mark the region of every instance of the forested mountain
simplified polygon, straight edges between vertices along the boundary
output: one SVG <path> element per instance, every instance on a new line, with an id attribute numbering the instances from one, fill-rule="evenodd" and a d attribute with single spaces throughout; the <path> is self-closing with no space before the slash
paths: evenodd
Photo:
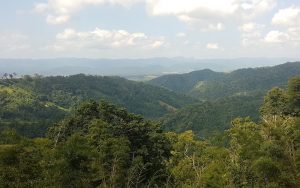
<path id="1" fill-rule="evenodd" d="M 61 107 L 49 101 L 44 100 L 40 100 L 40 98 L 37 94 L 30 90 L 10 85 L 6 86 L 0 84 L 0 129 L 2 130 L 6 128 L 15 128 L 18 132 L 31 137 L 34 136 L 40 136 L 44 134 L 47 128 L 55 123 L 65 117 L 68 112 L 68 110 Z"/>
<path id="2" fill-rule="evenodd" d="M 0 121 L 1 127 L 11 126 L 28 134 L 33 135 L 41 135 L 49 125 L 68 114 L 70 110 L 81 102 L 89 99 L 110 101 L 118 105 L 126 107 L 130 111 L 144 116 L 148 118 L 157 118 L 162 116 L 168 112 L 173 111 L 186 105 L 193 103 L 195 100 L 185 96 L 174 93 L 165 89 L 138 82 L 131 81 L 118 77 L 107 77 L 79 75 L 65 77 L 61 76 L 53 77 L 44 77 L 38 76 L 34 77 L 26 76 L 21 79 L 3 79 L 0 83 L 0 98 L 1 96 Z M 33 125 L 38 129 L 34 132 Z M 28 124 L 32 124 L 31 128 Z"/>
<path id="3" fill-rule="evenodd" d="M 214 73 L 208 70 L 201 71 L 197 71 L 189 74 L 179 75 L 172 75 L 160 77 L 153 80 L 149 81 L 149 83 L 167 88 L 176 92 L 184 92 L 189 95 L 195 98 L 202 100 L 214 100 L 223 97 L 235 95 L 251 95 L 251 93 L 259 91 L 260 92 L 265 92 L 271 88 L 275 86 L 283 86 L 287 81 L 291 77 L 296 76 L 300 74 L 300 62 L 295 62 L 293 63 L 287 63 L 280 65 L 272 67 L 254 68 L 242 69 L 238 70 L 228 73 L 224 74 L 218 73 Z M 193 80 L 191 84 L 187 84 L 187 80 Z M 177 87 L 181 85 L 183 87 Z"/>
<path id="4" fill-rule="evenodd" d="M 149 81 L 150 84 L 159 86 L 164 87 L 170 90 L 181 93 L 189 93 L 195 86 L 195 85 L 201 81 L 206 81 L 213 80 L 219 78 L 220 78 L 226 74 L 224 73 L 220 73 L 212 71 L 208 69 L 204 69 L 204 70 L 189 72 L 191 73 L 183 74 L 165 75 Z"/>
<path id="5" fill-rule="evenodd" d="M 261 122 L 256 123 L 247 118 L 238 118 L 233 120 L 231 126 L 221 136 L 199 140 L 191 130 L 178 134 L 171 132 L 163 132 L 158 124 L 144 119 L 125 110 L 105 102 L 100 103 L 93 101 L 84 102 L 66 118 L 49 129 L 47 137 L 30 139 L 19 136 L 14 130 L 5 130 L 0 132 L 0 186 L 5 187 L 64 187 L 68 188 L 95 187 L 167 187 L 179 187 L 223 187 L 230 188 L 251 187 L 298 188 L 300 183 L 300 77 L 290 78 L 287 89 L 274 88 L 267 93 L 261 108 Z"/>
<path id="6" fill-rule="evenodd" d="M 254 121 L 259 121 L 259 109 L 263 102 L 263 98 L 262 98 L 260 93 L 256 93 L 255 95 L 247 96 L 233 96 L 229 97 L 221 98 L 217 100 L 209 102 L 209 101 L 202 102 L 182 108 L 175 112 L 169 114 L 160 119 L 163 128 L 168 131 L 174 131 L 180 133 L 189 130 L 193 130 L 196 136 L 203 138 L 203 137 L 207 138 L 213 134 L 222 132 L 230 127 L 232 120 L 237 117 L 252 117 Z"/>
<path id="7" fill-rule="evenodd" d="M 190 96 L 204 101 L 184 108 L 167 115 L 161 119 L 163 126 L 166 130 L 180 132 L 188 130 L 193 130 L 197 136 L 201 137 L 210 135 L 217 131 L 223 131 L 229 128 L 233 117 L 245 117 L 250 116 L 257 121 L 259 116 L 259 108 L 263 101 L 263 97 L 265 92 L 275 86 L 286 88 L 286 82 L 290 77 L 300 75 L 300 61 L 293 63 L 288 63 L 272 67 L 268 67 L 252 69 L 242 69 L 234 71 L 230 73 L 218 73 L 208 70 L 198 71 L 187 74 L 163 76 L 148 82 L 152 84 L 161 86 L 177 92 L 184 93 Z"/>
<path id="8" fill-rule="evenodd" d="M 89 76 L 81 74 L 77 75 L 64 77 L 60 76 L 54 77 L 37 77 L 33 78 L 27 77 L 18 80 L 16 84 L 19 87 L 26 88 L 34 92 L 39 94 L 40 98 L 54 103 L 65 108 L 69 108 L 79 103 L 80 101 L 90 99 L 99 100 L 103 99 L 104 100 L 109 101 L 126 108 L 131 112 L 143 115 L 149 118 L 157 118 L 174 109 L 180 108 L 195 101 L 189 97 L 171 92 L 165 89 L 149 85 L 139 82 L 130 81 L 120 77 L 94 76 Z"/>
<path id="9" fill-rule="evenodd" d="M 32 76 L 25 76 L 20 79 L 12 79 L 6 78 L 1 81 L 0 93 L 2 108 L 0 109 L 1 127 L 10 127 L 15 128 L 28 136 L 42 135 L 48 127 L 70 113 L 70 110 L 81 102 L 89 99 L 109 101 L 120 106 L 126 107 L 131 112 L 142 115 L 148 118 L 161 118 L 164 129 L 179 132 L 191 129 L 200 137 L 209 135 L 216 131 L 222 131 L 228 128 L 233 117 L 243 117 L 250 116 L 257 120 L 259 115 L 258 107 L 262 104 L 264 92 L 274 86 L 283 86 L 289 77 L 300 74 L 300 62 L 288 63 L 279 66 L 251 69 L 243 69 L 227 73 L 219 73 L 211 71 L 207 69 L 186 74 L 180 75 L 170 75 L 161 77 L 150 82 L 152 84 L 161 85 L 165 88 L 150 85 L 146 83 L 130 81 L 119 77 L 95 76 L 87 76 L 82 74 L 71 76 L 58 76 L 52 77 Z M 182 94 L 177 94 L 169 90 L 175 91 Z"/>
<path id="10" fill-rule="evenodd" d="M 292 63 L 288 63 L 272 67 L 268 67 L 252 69 L 243 69 L 232 72 L 226 75 L 222 78 L 216 79 L 211 81 L 200 83 L 191 91 L 190 95 L 202 99 L 214 99 L 226 96 L 237 95 L 251 95 L 252 92 L 261 91 L 265 92 L 273 87 L 278 86 L 284 86 L 290 77 L 300 75 L 300 62 L 296 62 Z"/>

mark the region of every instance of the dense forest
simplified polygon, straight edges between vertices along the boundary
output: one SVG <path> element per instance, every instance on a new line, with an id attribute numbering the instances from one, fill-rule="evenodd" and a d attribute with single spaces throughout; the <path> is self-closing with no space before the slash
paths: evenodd
<path id="1" fill-rule="evenodd" d="M 204 70 L 182 75 L 171 75 L 156 79 L 152 82 L 162 79 L 164 84 L 170 84 L 175 76 L 173 88 L 128 80 L 118 77 L 108 77 L 84 75 L 45 77 L 39 75 L 16 78 L 14 74 L 8 74 L 0 82 L 0 187 L 293 187 L 300 187 L 300 63 L 288 63 L 279 66 L 253 69 L 238 70 L 231 73 L 218 73 L 208 70 Z M 215 94 L 210 97 L 210 93 L 203 94 L 198 83 L 205 83 Z M 178 84 L 184 84 L 181 89 Z M 194 95 L 197 89 L 198 95 Z"/>
<path id="2" fill-rule="evenodd" d="M 287 79 L 300 74 L 300 62 L 282 64 L 278 66 L 253 69 L 243 69 L 234 71 L 230 73 L 218 73 L 207 69 L 186 74 L 178 75 L 169 75 L 157 78 L 149 82 L 139 82 L 131 81 L 118 77 L 82 75 L 44 77 L 39 75 L 16 78 L 14 74 L 8 74 L 4 79 L 0 80 L 0 129 L 13 128 L 22 135 L 31 137 L 44 136 L 48 128 L 70 114 L 71 111 L 83 101 L 91 99 L 98 101 L 102 100 L 110 102 L 120 107 L 125 107 L 129 112 L 141 115 L 148 119 L 161 121 L 163 130 L 181 132 L 188 130 L 193 130 L 197 137 L 207 137 L 218 132 L 222 132 L 228 128 L 235 117 L 244 117 L 251 116 L 256 123 L 259 118 L 259 109 L 262 104 L 264 94 L 274 86 L 286 87 Z M 204 82 L 207 88 L 215 88 L 212 90 L 199 90 L 199 85 Z M 222 84 L 222 87 L 215 87 L 215 83 Z M 207 95 L 213 98 L 199 97 Z M 232 92 L 227 96 L 228 90 Z M 162 85 L 156 83 L 164 83 Z"/>
<path id="3" fill-rule="evenodd" d="M 33 137 L 36 136 L 42 136 L 46 132 L 47 128 L 70 113 L 73 108 L 82 102 L 89 99 L 109 101 L 120 106 L 124 106 L 131 112 L 142 115 L 151 119 L 161 117 L 167 113 L 172 112 L 179 108 L 193 103 L 197 100 L 191 98 L 159 87 L 153 86 L 139 82 L 130 81 L 119 77 L 105 77 L 97 76 L 77 75 L 65 77 L 61 76 L 53 77 L 44 77 L 37 75 L 35 76 L 25 76 L 20 79 L 6 79 L 0 80 L 0 129 L 7 127 L 13 127 L 24 135 Z"/>
<path id="4" fill-rule="evenodd" d="M 204 137 L 223 131 L 229 128 L 232 120 L 236 117 L 245 117 L 250 116 L 256 123 L 259 118 L 259 109 L 262 104 L 265 93 L 273 87 L 279 87 L 286 88 L 288 79 L 294 76 L 300 75 L 300 62 L 288 63 L 272 67 L 242 69 L 227 73 L 219 73 L 208 70 L 197 71 L 186 74 L 170 75 L 159 77 L 148 82 L 149 83 L 157 86 L 161 86 L 165 88 L 191 97 L 201 101 L 192 105 L 187 106 L 175 112 L 168 114 L 160 119 L 165 129 L 173 131 L 180 132 L 187 130 L 193 130 L 197 136 Z"/>
<path id="5" fill-rule="evenodd" d="M 295 62 L 291 63 L 287 63 L 271 67 L 241 69 L 227 73 L 219 73 L 208 70 L 197 71 L 185 74 L 173 75 L 168 75 L 156 78 L 148 82 L 148 83 L 166 88 L 172 91 L 183 93 L 201 100 L 214 100 L 228 96 L 239 95 L 250 95 L 253 93 L 261 91 L 265 92 L 269 90 L 270 88 L 278 86 L 284 86 L 289 78 L 300 74 L 300 62 Z"/>
<path id="6" fill-rule="evenodd" d="M 211 101 L 199 102 L 196 104 L 190 105 L 174 112 L 166 115 L 160 119 L 161 122 L 164 129 L 168 131 L 174 131 L 179 133 L 188 130 L 193 130 L 195 134 L 199 137 L 207 137 L 212 135 L 218 133 L 222 132 L 230 127 L 231 121 L 237 117 L 246 117 L 250 116 L 256 123 L 259 119 L 259 109 L 263 102 L 263 98 L 259 93 L 248 96 L 234 96 L 221 98 L 215 101 Z"/>
<path id="7" fill-rule="evenodd" d="M 1 130 L 0 143 L 0 186 L 5 187 L 296 187 L 300 187 L 300 76 L 289 79 L 286 90 L 276 87 L 267 92 L 260 110 L 260 120 L 257 124 L 249 118 L 238 118 L 233 120 L 230 127 L 220 135 L 213 136 L 208 139 L 198 139 L 192 131 L 187 131 L 180 133 L 164 132 L 159 124 L 128 112 L 123 108 L 117 107 L 109 103 L 90 100 L 82 103 L 72 110 L 69 115 L 48 130 L 46 137 L 30 139 L 19 135 L 12 129 Z"/>

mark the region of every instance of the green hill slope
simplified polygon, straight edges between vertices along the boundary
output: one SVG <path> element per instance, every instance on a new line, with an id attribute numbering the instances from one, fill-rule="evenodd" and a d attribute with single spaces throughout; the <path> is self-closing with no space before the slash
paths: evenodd
<path id="1" fill-rule="evenodd" d="M 196 100 L 170 91 L 165 89 L 138 82 L 131 81 L 118 77 L 110 77 L 75 75 L 74 76 L 64 77 L 60 76 L 56 77 L 39 77 L 41 76 L 32 77 L 26 76 L 22 79 L 0 80 L 0 128 L 4 128 L 8 127 L 15 128 L 20 132 L 28 136 L 40 136 L 44 134 L 49 126 L 63 118 L 74 107 L 82 101 L 91 99 L 98 100 L 105 100 L 126 108 L 131 112 L 142 115 L 148 118 L 157 118 L 190 104 L 194 103 Z"/>
<path id="2" fill-rule="evenodd" d="M 156 78 L 148 82 L 149 83 L 155 85 L 161 86 L 173 91 L 184 93 L 195 98 L 203 100 L 213 100 L 224 97 L 236 95 L 251 95 L 251 93 L 259 91 L 263 93 L 275 86 L 281 86 L 285 84 L 289 78 L 295 76 L 300 75 L 300 62 L 295 62 L 293 63 L 287 63 L 280 65 L 272 67 L 254 68 L 242 69 L 238 70 L 228 73 L 219 73 L 208 70 L 197 71 L 186 74 L 178 75 L 168 75 Z"/>
<path id="3" fill-rule="evenodd" d="M 203 69 L 205 70 L 195 71 L 185 74 L 179 74 L 165 75 L 148 81 L 150 84 L 163 87 L 176 92 L 183 93 L 189 93 L 195 86 L 195 85 L 201 81 L 205 81 L 212 80 L 219 78 L 220 78 L 225 75 L 224 73 L 220 73 L 212 71 L 208 69 Z"/>
<path id="4" fill-rule="evenodd" d="M 293 63 L 287 63 L 280 65 L 272 67 L 268 67 L 252 69 L 241 69 L 227 74 L 220 78 L 214 79 L 215 80 L 206 81 L 199 85 L 196 85 L 189 93 L 190 96 L 197 98 L 209 100 L 213 100 L 219 98 L 227 96 L 238 95 L 251 95 L 251 93 L 258 91 L 264 93 L 273 87 L 278 86 L 285 86 L 289 78 L 295 76 L 300 75 L 300 62 L 295 62 Z"/>
<path id="5" fill-rule="evenodd" d="M 83 100 L 92 99 L 99 100 L 103 99 L 125 107 L 131 112 L 143 115 L 148 118 L 155 118 L 160 117 L 169 112 L 171 108 L 167 108 L 166 105 L 170 106 L 176 109 L 192 103 L 195 101 L 189 97 L 184 96 L 167 90 L 162 88 L 153 86 L 139 82 L 130 81 L 119 77 L 109 77 L 78 75 L 63 77 L 60 76 L 56 77 L 48 77 L 42 78 L 42 77 L 22 79 L 16 84 L 20 87 L 29 89 L 39 94 L 41 98 L 59 105 L 65 108 L 69 108 L 77 104 Z"/>
<path id="6" fill-rule="evenodd" d="M 219 99 L 213 102 L 202 102 L 198 104 L 188 106 L 181 109 L 176 112 L 169 114 L 160 119 L 165 130 L 179 132 L 183 132 L 187 130 L 193 130 L 197 136 L 202 137 L 206 137 L 217 131 L 217 132 L 222 131 L 230 127 L 231 122 L 234 118 L 239 117 L 246 117 L 250 116 L 256 120 L 258 120 L 259 114 L 259 108 L 263 102 L 263 98 L 260 93 L 252 96 L 238 96 L 230 97 Z"/>
<path id="7" fill-rule="evenodd" d="M 181 132 L 188 130 L 194 130 L 199 137 L 210 135 L 213 131 L 221 131 L 229 127 L 233 117 L 243 117 L 250 116 L 257 120 L 259 116 L 259 108 L 262 103 L 264 94 L 271 88 L 276 86 L 281 87 L 285 87 L 288 79 L 294 76 L 300 75 L 300 62 L 288 63 L 272 67 L 242 69 L 234 71 L 230 73 L 216 73 L 210 70 L 196 71 L 188 74 L 176 75 L 169 75 L 157 78 L 149 82 L 149 83 L 167 88 L 179 92 L 184 93 L 194 98 L 199 99 L 203 102 L 189 106 L 167 115 L 161 119 L 166 130 Z"/>
<path id="8" fill-rule="evenodd" d="M 30 137 L 37 136 L 41 136 L 45 133 L 46 129 L 54 123 L 62 119 L 68 112 L 67 110 L 52 103 L 48 101 L 40 101 L 36 94 L 29 90 L 23 89 L 19 87 L 11 86 L 5 86 L 0 84 L 0 129 L 9 128 L 14 128 L 21 132 L 25 135 Z"/>

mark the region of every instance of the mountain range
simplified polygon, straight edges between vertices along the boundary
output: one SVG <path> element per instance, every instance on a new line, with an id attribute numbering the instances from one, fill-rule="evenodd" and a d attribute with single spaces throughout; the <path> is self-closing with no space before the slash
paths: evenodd
<path id="1" fill-rule="evenodd" d="M 60 75 L 62 76 L 78 74 L 100 75 L 107 76 L 119 76 L 134 80 L 147 80 L 159 76 L 174 73 L 180 73 L 178 74 L 186 73 L 197 70 L 210 69 L 214 71 L 229 72 L 237 69 L 270 66 L 289 61 L 295 61 L 295 59 L 283 58 L 249 58 L 227 59 L 203 59 L 181 58 L 160 58 L 138 59 L 94 59 L 72 58 L 57 58 L 55 59 L 0 59 L 0 75 L 6 72 L 9 73 L 16 72 L 19 76 L 24 75 L 32 75 L 37 74 L 47 76 L 55 76 Z"/>
<path id="2" fill-rule="evenodd" d="M 168 89 L 171 91 L 187 95 L 201 102 L 183 108 L 177 111 L 164 116 L 161 121 L 165 129 L 173 131 L 182 132 L 188 130 L 192 130 L 200 137 L 209 135 L 216 131 L 223 131 L 230 127 L 231 121 L 236 117 L 244 117 L 251 116 L 254 120 L 259 121 L 259 109 L 262 104 L 267 91 L 274 87 L 280 87 L 284 89 L 288 80 L 292 77 L 300 76 L 300 62 L 291 62 L 271 67 L 251 68 L 235 70 L 229 73 L 222 73 L 209 70 L 202 70 L 184 74 L 175 74 L 162 76 L 149 81 L 147 83 Z"/>
<path id="3" fill-rule="evenodd" d="M 162 76 L 149 81 L 131 81 L 121 77 L 113 76 L 96 76 L 80 74 L 69 76 L 43 76 L 39 75 L 31 76 L 27 75 L 20 78 L 4 79 L 0 80 L 0 128 L 12 127 L 28 136 L 34 137 L 44 135 L 49 126 L 67 116 L 83 101 L 91 99 L 96 101 L 103 100 L 111 102 L 132 112 L 160 122 L 165 130 L 180 132 L 192 129 L 198 137 L 205 137 L 217 131 L 222 131 L 228 128 L 233 118 L 251 116 L 254 120 L 259 121 L 259 108 L 262 104 L 265 93 L 271 88 L 276 86 L 285 88 L 289 78 L 300 75 L 300 62 L 292 62 L 271 67 L 251 68 L 241 69 L 230 72 L 216 72 L 206 69 L 183 74 L 174 74 Z"/>

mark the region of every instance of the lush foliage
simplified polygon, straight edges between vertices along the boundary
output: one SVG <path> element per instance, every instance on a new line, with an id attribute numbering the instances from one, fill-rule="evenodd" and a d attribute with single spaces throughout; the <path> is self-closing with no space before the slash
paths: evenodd
<path id="1" fill-rule="evenodd" d="M 27 75 L 20 79 L 4 79 L 0 80 L 0 128 L 2 129 L 7 127 L 14 128 L 24 135 L 32 137 L 41 136 L 45 134 L 48 127 L 54 123 L 62 119 L 76 106 L 84 100 L 93 99 L 98 100 L 103 99 L 125 107 L 131 112 L 143 115 L 148 118 L 155 118 L 160 117 L 168 112 L 172 111 L 196 101 L 188 97 L 171 92 L 165 89 L 137 82 L 130 81 L 119 77 L 106 77 L 94 76 L 76 75 L 68 77 L 56 76 L 58 77 L 42 77 L 37 75 L 33 77 Z"/>
<path id="2" fill-rule="evenodd" d="M 98 100 L 102 99 L 126 107 L 131 112 L 143 115 L 149 118 L 156 118 L 161 116 L 168 112 L 168 109 L 160 103 L 162 102 L 175 108 L 179 108 L 191 103 L 195 100 L 192 99 L 161 88 L 152 86 L 138 82 L 130 81 L 123 78 L 117 77 L 88 76 L 80 74 L 72 76 L 64 77 L 59 76 L 55 77 L 48 77 L 44 78 L 40 77 L 31 78 L 29 77 L 19 80 L 18 86 L 28 88 L 39 94 L 41 98 L 59 105 L 65 108 L 69 108 L 77 104 L 81 101 L 91 99 Z"/>
<path id="3" fill-rule="evenodd" d="M 218 78 L 222 78 L 225 74 L 226 73 L 220 73 L 212 71 L 208 69 L 203 69 L 205 70 L 195 71 L 185 74 L 177 74 L 160 76 L 160 77 L 153 79 L 147 82 L 153 85 L 160 86 L 171 90 L 176 92 L 183 93 L 188 93 L 201 81 L 207 81 L 214 80 Z"/>
<path id="4" fill-rule="evenodd" d="M 149 186 L 161 185 L 165 181 L 167 171 L 165 163 L 170 155 L 170 144 L 167 138 L 158 125 L 145 120 L 139 116 L 131 114 L 124 110 L 103 102 L 99 104 L 93 101 L 82 104 L 73 115 L 55 126 L 49 131 L 48 138 L 30 140 L 26 139 L 21 139 L 12 131 L 7 130 L 2 132 L 1 142 L 0 153 L 0 184 L 5 186 L 14 187 L 118 187 Z"/>
<path id="5" fill-rule="evenodd" d="M 48 127 L 54 123 L 62 119 L 69 111 L 51 102 L 47 101 L 41 101 L 36 94 L 29 90 L 18 87 L 13 86 L 13 83 L 11 83 L 6 86 L 0 83 L 0 129 L 2 130 L 6 128 L 14 128 L 23 134 L 31 137 L 44 135 Z"/>
<path id="6" fill-rule="evenodd" d="M 208 70 L 198 71 L 186 74 L 178 75 L 171 75 L 160 77 L 149 82 L 155 85 L 159 85 L 178 92 L 183 92 L 190 96 L 205 101 L 196 104 L 190 105 L 172 113 L 168 114 L 161 119 L 164 129 L 171 131 L 182 132 L 188 130 L 193 130 L 197 136 L 206 137 L 213 133 L 228 129 L 232 120 L 236 117 L 245 117 L 250 116 L 256 123 L 259 118 L 259 108 L 262 104 L 265 92 L 275 86 L 285 88 L 287 84 L 288 78 L 298 75 L 300 75 L 300 62 L 288 63 L 272 67 L 268 67 L 252 69 L 240 69 L 226 74 L 216 73 Z M 181 89 L 177 87 L 182 85 Z"/>
<path id="7" fill-rule="evenodd" d="M 231 120 L 236 117 L 242 117 L 251 116 L 255 121 L 258 120 L 259 114 L 258 108 L 262 104 L 263 96 L 266 91 L 274 86 L 285 86 L 288 77 L 300 74 L 299 67 L 299 62 L 297 63 L 287 63 L 279 66 L 253 69 L 243 69 L 227 73 L 218 73 L 208 70 L 197 71 L 181 75 L 168 75 L 153 80 L 148 83 L 165 87 L 166 89 L 145 83 L 130 81 L 117 77 L 109 77 L 78 75 L 70 76 L 43 77 L 38 75 L 32 76 L 25 76 L 20 79 L 16 79 L 14 74 L 8 74 L 0 80 L 0 129 L 9 128 L 14 128 L 23 135 L 32 137 L 43 136 L 52 124 L 61 120 L 72 111 L 75 106 L 86 100 L 93 99 L 97 101 L 102 99 L 124 107 L 133 113 L 140 114 L 149 119 L 161 118 L 165 130 L 180 132 L 190 129 L 194 131 L 197 136 L 206 137 L 217 131 L 222 131 L 229 128 Z M 182 94 L 177 94 L 169 90 L 172 90 Z M 202 99 L 200 103 L 198 99 Z"/>
<path id="8" fill-rule="evenodd" d="M 47 138 L 31 139 L 22 138 L 12 130 L 1 131 L 0 140 L 0 185 L 4 187 L 192 187 L 280 187 L 295 188 L 300 187 L 300 119 L 299 113 L 300 77 L 290 79 L 287 90 L 276 88 L 269 91 L 265 97 L 261 110 L 261 122 L 255 123 L 249 118 L 238 118 L 232 121 L 232 125 L 223 135 L 205 140 L 199 140 L 190 130 L 180 134 L 170 132 L 165 134 L 158 125 L 139 116 L 129 113 L 125 110 L 104 102 L 99 103 L 92 101 L 87 102 L 78 107 L 72 115 L 51 128 Z"/>
<path id="9" fill-rule="evenodd" d="M 196 71 L 188 74 L 178 75 L 172 75 L 159 77 L 153 80 L 149 81 L 149 83 L 167 88 L 174 91 L 178 92 L 182 92 L 198 99 L 205 100 L 214 100 L 220 98 L 231 96 L 240 95 L 252 95 L 253 92 L 265 92 L 273 87 L 277 86 L 281 86 L 285 85 L 289 78 L 300 74 L 300 62 L 296 62 L 292 63 L 287 63 L 280 65 L 272 67 L 255 68 L 241 69 L 228 73 L 220 73 L 209 71 L 210 70 Z"/>
<path id="10" fill-rule="evenodd" d="M 203 102 L 188 106 L 178 110 L 178 111 L 169 114 L 160 119 L 162 123 L 163 128 L 168 131 L 183 132 L 187 130 L 192 130 L 199 137 L 207 137 L 218 132 L 222 132 L 230 127 L 232 120 L 237 117 L 246 117 L 250 116 L 255 121 L 259 121 L 259 109 L 263 102 L 263 99 L 259 93 L 252 96 L 235 96 L 223 98 L 217 100 L 212 102 Z"/>

